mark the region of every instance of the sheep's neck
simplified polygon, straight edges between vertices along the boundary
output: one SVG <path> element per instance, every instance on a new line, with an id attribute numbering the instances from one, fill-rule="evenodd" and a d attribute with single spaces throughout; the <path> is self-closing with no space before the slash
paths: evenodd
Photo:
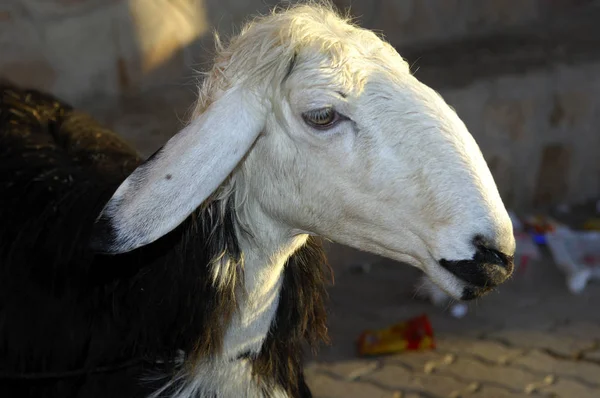
<path id="1" fill-rule="evenodd" d="M 262 228 L 263 233 L 254 233 L 252 237 L 240 237 L 240 246 L 244 255 L 244 278 L 243 289 L 237 292 L 237 298 L 239 310 L 232 318 L 224 337 L 223 346 L 223 356 L 228 359 L 232 359 L 243 353 L 258 353 L 273 321 L 278 307 L 280 290 L 283 282 L 283 270 L 286 262 L 291 255 L 306 242 L 308 235 L 302 235 L 290 236 L 288 231 L 271 224 L 268 228 Z"/>

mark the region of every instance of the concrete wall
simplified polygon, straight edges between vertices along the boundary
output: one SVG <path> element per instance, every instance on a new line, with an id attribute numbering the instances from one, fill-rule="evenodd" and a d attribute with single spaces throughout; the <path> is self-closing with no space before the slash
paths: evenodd
<path id="1" fill-rule="evenodd" d="M 508 205 L 521 209 L 564 202 L 577 202 L 600 196 L 600 132 L 598 128 L 600 111 L 600 60 L 573 64 L 555 59 L 543 60 L 537 68 L 521 68 L 520 58 L 531 56 L 540 46 L 525 50 L 515 61 L 511 58 L 503 70 L 475 77 L 480 72 L 494 70 L 506 56 L 485 64 L 481 59 L 496 51 L 485 44 L 451 47 L 466 41 L 517 31 L 536 24 L 556 25 L 565 16 L 584 11 L 590 0 L 336 0 L 336 5 L 343 9 L 351 7 L 351 13 L 361 25 L 379 31 L 418 67 L 424 68 L 416 74 L 442 93 L 456 109 L 480 144 Z M 18 83 L 50 91 L 78 105 L 99 102 L 103 98 L 156 96 L 156 103 L 163 103 L 159 90 L 189 91 L 196 80 L 192 68 L 201 68 L 210 57 L 213 29 L 228 36 L 250 14 L 266 11 L 276 0 L 2 0 L 0 4 L 0 75 Z M 441 48 L 420 54 L 418 49 L 436 47 Z M 482 54 L 476 61 L 469 61 L 475 52 Z M 158 131 L 151 140 L 163 140 Z"/>
<path id="2" fill-rule="evenodd" d="M 396 45 L 425 44 L 431 42 L 449 41 L 460 38 L 486 34 L 533 21 L 547 18 L 578 7 L 587 0 L 335 0 L 336 5 L 342 9 L 350 7 L 352 14 L 360 19 L 361 25 L 371 29 L 381 30 L 389 41 Z"/>
<path id="3" fill-rule="evenodd" d="M 212 47 L 212 31 L 229 32 L 251 13 L 268 10 L 268 2 L 259 0 L 5 0 L 0 2 L 0 75 L 21 83 L 52 91 L 71 101 L 96 94 L 120 94 L 168 84 L 185 82 L 192 77 L 191 69 L 206 60 Z"/>
<path id="4" fill-rule="evenodd" d="M 511 207 L 525 210 L 535 207 L 544 207 L 561 203 L 578 203 L 600 196 L 600 62 L 575 66 L 559 65 L 524 75 L 503 76 L 477 81 L 463 88 L 440 90 L 445 99 L 454 107 L 479 143 L 493 174 L 505 203 Z"/>
<path id="5" fill-rule="evenodd" d="M 0 4 L 0 75 L 41 88 L 51 90 L 71 100 L 97 93 L 116 94 L 142 88 L 161 85 L 190 77 L 190 68 L 207 60 L 207 50 L 211 50 L 211 31 L 215 29 L 223 34 L 230 34 L 248 15 L 266 11 L 276 0 L 2 0 Z M 446 41 L 460 37 L 476 35 L 543 18 L 553 13 L 573 7 L 583 1 L 548 0 L 336 0 L 340 9 L 349 9 L 362 25 L 382 31 L 393 44 L 400 46 Z"/>

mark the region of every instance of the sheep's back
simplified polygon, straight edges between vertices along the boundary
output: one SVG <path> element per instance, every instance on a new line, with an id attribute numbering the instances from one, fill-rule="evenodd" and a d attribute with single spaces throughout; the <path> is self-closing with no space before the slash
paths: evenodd
<path id="1" fill-rule="evenodd" d="M 12 195 L 15 188 L 33 181 L 36 187 L 43 187 L 54 196 L 83 184 L 93 184 L 93 188 L 101 188 L 101 184 L 117 185 L 142 162 L 136 152 L 122 139 L 112 131 L 102 126 L 87 114 L 74 110 L 71 106 L 48 94 L 33 90 L 20 89 L 13 86 L 0 84 L 0 171 L 6 184 L 0 188 L 0 192 Z"/>
<path id="2" fill-rule="evenodd" d="M 14 264 L 25 262 L 34 268 L 41 259 L 45 264 L 34 272 L 35 277 L 43 278 L 50 264 L 74 261 L 78 270 L 82 269 L 85 255 L 89 255 L 87 243 L 93 222 L 104 204 L 120 183 L 141 162 L 136 152 L 114 133 L 99 124 L 89 116 L 75 110 L 67 104 L 48 94 L 33 90 L 20 89 L 10 85 L 0 85 L 0 260 L 0 270 L 5 271 L 7 266 L 16 273 Z"/>
<path id="3" fill-rule="evenodd" d="M 120 379 L 101 374 L 83 383 L 82 378 L 15 380 L 12 376 L 19 373 L 59 374 L 87 367 L 116 366 L 133 358 L 138 330 L 132 330 L 132 340 L 128 343 L 125 328 L 120 329 L 121 315 L 110 308 L 110 300 L 127 291 L 121 287 L 139 269 L 140 259 L 124 256 L 111 259 L 99 258 L 89 251 L 88 242 L 94 221 L 103 205 L 119 184 L 141 162 L 136 152 L 115 134 L 92 119 L 51 95 L 32 90 L 26 90 L 0 83 L 0 395 L 18 391 L 19 396 L 102 396 L 113 396 L 118 389 L 120 394 L 135 396 Z M 136 305 L 134 299 L 124 302 Z"/>

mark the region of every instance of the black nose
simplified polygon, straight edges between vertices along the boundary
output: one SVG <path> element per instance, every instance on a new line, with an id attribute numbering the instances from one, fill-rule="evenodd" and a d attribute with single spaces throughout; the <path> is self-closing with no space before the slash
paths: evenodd
<path id="1" fill-rule="evenodd" d="M 476 247 L 476 251 L 472 259 L 453 261 L 443 259 L 439 262 L 444 268 L 468 284 L 463 293 L 463 300 L 469 300 L 481 296 L 508 279 L 512 273 L 514 268 L 513 258 L 483 244 L 480 239 L 475 239 L 474 243 Z"/>

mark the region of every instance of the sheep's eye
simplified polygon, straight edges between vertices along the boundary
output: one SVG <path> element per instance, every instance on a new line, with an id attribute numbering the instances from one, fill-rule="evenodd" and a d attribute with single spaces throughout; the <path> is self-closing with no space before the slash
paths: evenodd
<path id="1" fill-rule="evenodd" d="M 336 112 L 332 107 L 327 107 L 319 109 L 313 110 L 303 113 L 302 116 L 305 122 L 312 127 L 319 129 L 325 129 L 330 128 L 336 124 L 342 119 L 341 115 Z"/>

